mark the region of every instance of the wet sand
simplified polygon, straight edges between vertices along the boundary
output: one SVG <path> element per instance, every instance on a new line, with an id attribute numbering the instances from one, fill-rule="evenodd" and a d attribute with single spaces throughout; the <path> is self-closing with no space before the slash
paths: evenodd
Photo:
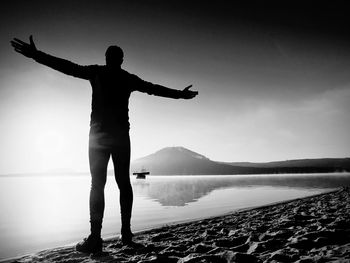
<path id="1" fill-rule="evenodd" d="M 341 262 L 350 262 L 350 186 L 335 191 L 319 195 L 271 205 L 234 212 L 231 214 L 174 225 L 170 225 L 136 234 L 134 240 L 140 245 L 136 246 L 123 246 L 118 238 L 108 240 L 104 242 L 104 253 L 97 255 L 89 255 L 76 252 L 73 246 L 47 250 L 31 255 L 7 261 L 8 262 L 135 262 L 238 262 Z"/>

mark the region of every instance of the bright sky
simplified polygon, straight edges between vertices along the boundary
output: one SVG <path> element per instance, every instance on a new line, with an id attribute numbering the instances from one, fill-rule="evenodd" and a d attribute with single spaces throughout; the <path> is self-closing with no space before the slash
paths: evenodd
<path id="1" fill-rule="evenodd" d="M 218 161 L 246 161 L 259 162 L 303 158 L 350 157 L 350 62 L 349 33 L 340 31 L 339 25 L 345 18 L 339 15 L 341 8 L 327 11 L 328 19 L 332 24 L 322 25 L 323 13 L 314 16 L 308 13 L 297 14 L 298 23 L 292 19 L 296 14 L 292 12 L 288 17 L 286 10 L 237 9 L 215 2 L 217 6 L 189 4 L 183 1 L 147 1 L 148 6 L 124 1 L 86 3 L 79 5 L 79 1 L 25 1 L 21 4 L 17 2 L 6 6 L 1 17 L 0 43 L 0 174 L 13 173 L 40 172 L 58 170 L 89 171 L 87 153 L 91 95 L 91 85 L 86 81 L 70 77 L 39 64 L 14 52 L 8 42 L 14 37 L 27 41 L 32 33 L 38 49 L 50 54 L 65 58 L 80 64 L 104 64 L 104 52 L 109 45 L 116 44 L 124 48 L 125 58 L 124 69 L 146 80 L 180 90 L 191 83 L 200 95 L 192 100 L 174 100 L 137 93 L 133 94 L 130 101 L 130 113 L 132 148 L 132 159 L 141 157 L 168 146 L 183 146 Z"/>

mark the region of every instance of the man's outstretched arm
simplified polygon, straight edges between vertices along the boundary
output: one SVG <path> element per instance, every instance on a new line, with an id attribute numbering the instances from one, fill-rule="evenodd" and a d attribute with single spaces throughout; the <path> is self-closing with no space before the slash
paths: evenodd
<path id="1" fill-rule="evenodd" d="M 137 90 L 143 92 L 144 92 L 150 95 L 160 96 L 165 97 L 177 99 L 191 99 L 198 95 L 198 91 L 193 91 L 189 89 L 193 86 L 191 85 L 188 86 L 182 90 L 178 90 L 169 88 L 164 86 L 145 81 L 135 76 L 138 80 L 136 84 L 134 85 L 138 87 Z"/>
<path id="2" fill-rule="evenodd" d="M 91 66 L 83 66 L 73 63 L 73 62 L 50 55 L 38 50 L 35 45 L 31 34 L 29 44 L 19 39 L 15 38 L 11 41 L 11 45 L 12 45 L 15 51 L 29 58 L 33 59 L 37 62 L 52 68 L 65 74 L 80 78 L 86 79 L 90 79 L 92 74 L 91 70 Z"/>

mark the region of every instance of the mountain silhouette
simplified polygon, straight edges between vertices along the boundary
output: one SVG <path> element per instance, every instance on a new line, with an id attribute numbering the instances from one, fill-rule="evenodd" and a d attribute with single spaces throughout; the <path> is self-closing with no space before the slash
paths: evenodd
<path id="1" fill-rule="evenodd" d="M 337 172 L 350 171 L 350 158 L 329 159 L 315 159 L 293 160 L 279 162 L 261 163 L 228 163 L 212 161 L 205 156 L 182 147 L 166 147 L 152 154 L 136 160 L 131 163 L 131 172 L 138 171 L 144 168 L 153 175 L 218 175 L 241 174 L 259 174 L 282 173 L 298 173 L 331 172 Z"/>
<path id="2" fill-rule="evenodd" d="M 224 164 L 229 164 L 234 166 L 251 167 L 269 168 L 288 167 L 333 167 L 334 169 L 345 170 L 350 170 L 350 158 L 323 158 L 319 159 L 302 159 L 294 160 L 278 161 L 262 163 L 242 162 L 231 162 L 233 163 L 221 162 Z"/>

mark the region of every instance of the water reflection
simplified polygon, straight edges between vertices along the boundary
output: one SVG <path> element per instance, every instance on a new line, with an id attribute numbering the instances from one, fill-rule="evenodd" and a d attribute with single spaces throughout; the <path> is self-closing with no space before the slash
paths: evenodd
<path id="1" fill-rule="evenodd" d="M 304 189 L 324 189 L 335 188 L 343 186 L 350 185 L 350 173 L 340 173 L 338 174 L 331 174 L 293 175 L 247 175 L 241 176 L 237 175 L 233 176 L 193 176 L 189 177 L 173 176 L 151 176 L 144 180 L 135 180 L 133 186 L 135 194 L 149 198 L 158 202 L 163 206 L 184 206 L 192 202 L 196 202 L 200 198 L 205 196 L 217 189 L 243 187 L 262 186 L 285 187 Z"/>

